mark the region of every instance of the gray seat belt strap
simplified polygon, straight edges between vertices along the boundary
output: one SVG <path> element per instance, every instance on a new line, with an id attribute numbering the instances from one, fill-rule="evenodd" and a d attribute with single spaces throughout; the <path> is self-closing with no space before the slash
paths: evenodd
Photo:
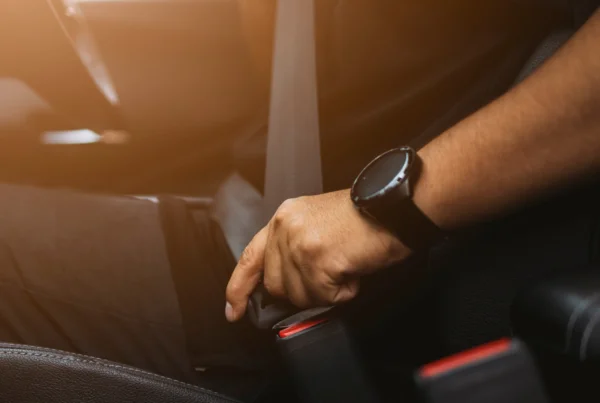
<path id="1" fill-rule="evenodd" d="M 257 232 L 265 225 L 282 202 L 287 199 L 304 195 L 323 193 L 320 150 L 317 83 L 316 73 L 314 0 L 278 0 L 275 27 L 269 121 L 266 158 L 265 188 L 264 197 L 238 174 L 231 175 L 221 186 L 215 197 L 212 214 L 219 222 L 235 257 L 239 258 L 243 250 Z"/>
<path id="2" fill-rule="evenodd" d="M 314 0 L 278 0 L 276 18 L 272 73 L 270 108 L 266 160 L 264 208 L 264 225 L 270 218 L 285 199 L 307 195 L 323 193 L 319 126 L 315 34 L 315 17 Z M 256 327 L 266 329 L 295 312 L 294 308 L 285 303 L 265 304 L 266 292 L 259 286 L 251 296 L 248 312 L 249 318 Z"/>
<path id="3" fill-rule="evenodd" d="M 323 193 L 319 129 L 318 103 L 315 38 L 315 17 L 314 0 L 279 0 L 277 6 L 272 72 L 271 94 L 266 159 L 265 188 L 265 221 L 270 218 L 282 202 L 289 198 L 313 194 Z"/>

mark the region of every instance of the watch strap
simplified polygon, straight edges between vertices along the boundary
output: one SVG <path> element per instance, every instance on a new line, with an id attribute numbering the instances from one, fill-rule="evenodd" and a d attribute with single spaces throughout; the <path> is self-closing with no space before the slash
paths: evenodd
<path id="1" fill-rule="evenodd" d="M 439 242 L 445 238 L 445 233 L 434 223 L 416 206 L 411 198 L 405 198 L 396 203 L 378 203 L 372 206 L 365 212 L 400 239 L 403 244 L 413 251 L 417 252 L 425 250 Z"/>
<path id="2" fill-rule="evenodd" d="M 365 167 L 354 183 L 351 194 L 354 203 L 365 215 L 369 216 L 381 225 L 393 233 L 406 246 L 415 252 L 427 249 L 445 238 L 445 233 L 414 204 L 413 197 L 413 188 L 420 178 L 422 170 L 422 161 L 414 149 L 407 147 L 401 147 L 382 154 Z M 406 153 L 408 164 L 403 167 L 403 171 L 398 173 L 395 180 L 380 191 L 366 198 L 362 198 L 355 193 L 357 184 L 369 176 L 368 171 L 372 166 L 383 158 L 387 158 L 398 152 Z"/>

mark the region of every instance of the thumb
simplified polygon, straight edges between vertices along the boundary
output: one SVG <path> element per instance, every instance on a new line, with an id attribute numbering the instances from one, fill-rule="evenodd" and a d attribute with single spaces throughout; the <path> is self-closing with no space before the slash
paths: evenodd
<path id="1" fill-rule="evenodd" d="M 265 227 L 254 237 L 243 253 L 229 281 L 226 291 L 226 298 L 227 302 L 226 309 L 226 317 L 231 322 L 237 321 L 244 316 L 247 306 L 249 297 L 260 281 L 263 270 L 265 251 L 268 235 L 268 227 Z"/>

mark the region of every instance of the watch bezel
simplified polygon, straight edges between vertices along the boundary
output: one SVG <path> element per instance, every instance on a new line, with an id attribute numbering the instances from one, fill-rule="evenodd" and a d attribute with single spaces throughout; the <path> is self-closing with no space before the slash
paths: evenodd
<path id="1" fill-rule="evenodd" d="M 360 173 L 356 178 L 351 189 L 351 198 L 354 204 L 359 207 L 364 207 L 372 203 L 386 198 L 391 193 L 403 186 L 410 176 L 411 170 L 417 157 L 416 155 L 416 151 L 409 147 L 402 147 L 389 150 L 383 153 L 371 161 L 367 166 L 362 169 Z M 362 197 L 356 194 L 356 190 L 358 183 L 372 167 L 375 164 L 382 159 L 399 152 L 406 153 L 406 160 L 399 172 L 396 175 L 388 184 L 378 191 L 366 197 Z M 409 193 L 407 197 L 411 196 Z"/>

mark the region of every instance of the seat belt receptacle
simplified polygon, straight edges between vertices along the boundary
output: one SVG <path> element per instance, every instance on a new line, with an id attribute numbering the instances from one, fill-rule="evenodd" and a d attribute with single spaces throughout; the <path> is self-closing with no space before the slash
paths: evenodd
<path id="1" fill-rule="evenodd" d="M 527 347 L 521 342 L 517 340 L 502 339 L 443 359 L 424 366 L 415 375 L 417 390 L 423 403 L 549 403 L 546 392 L 534 360 Z"/>

